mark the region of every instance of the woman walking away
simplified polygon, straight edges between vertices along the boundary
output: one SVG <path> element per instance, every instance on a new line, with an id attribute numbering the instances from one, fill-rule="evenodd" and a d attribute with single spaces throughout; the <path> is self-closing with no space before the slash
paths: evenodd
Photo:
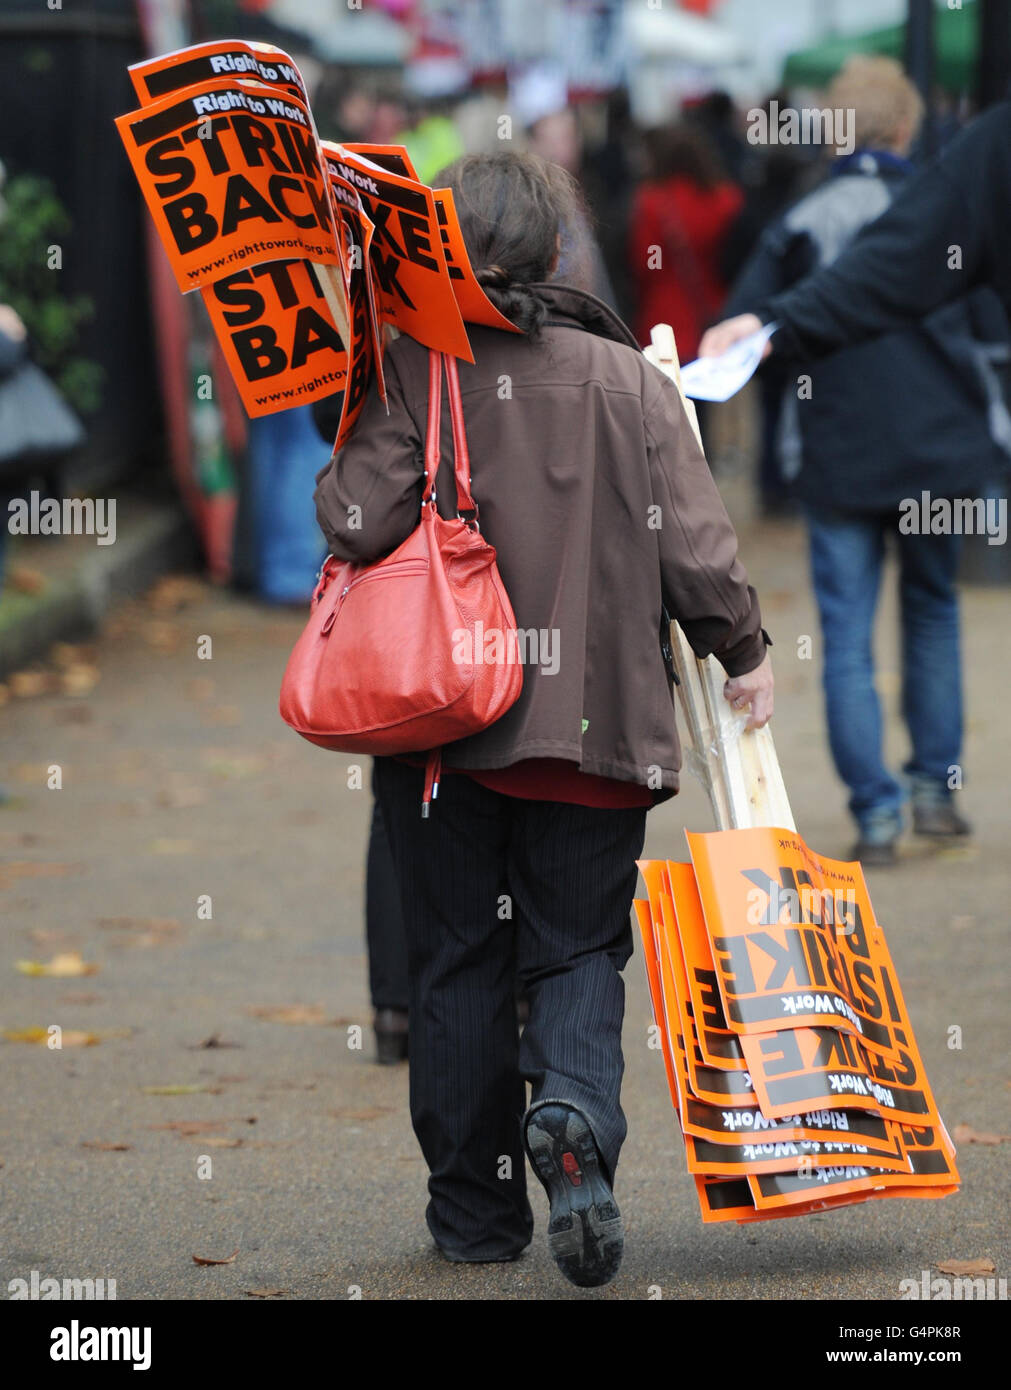
<path id="1" fill-rule="evenodd" d="M 549 1247 L 562 1272 L 579 1286 L 605 1284 L 618 1270 L 624 1238 L 612 1183 L 627 1124 L 620 1106 L 623 969 L 633 949 L 629 914 L 648 807 L 676 793 L 680 760 L 672 692 L 660 641 L 668 612 L 679 620 L 697 653 L 715 652 L 728 671 L 727 698 L 760 726 L 772 712 L 772 680 L 757 600 L 738 559 L 735 536 L 673 384 L 641 356 L 632 333 L 594 296 L 549 281 L 576 194 L 569 176 L 531 155 L 465 156 L 439 178 L 453 190 L 471 262 L 494 304 L 521 332 L 470 326 L 476 364 L 458 366 L 475 498 L 515 614 L 516 634 L 483 634 L 486 659 L 523 653 L 523 689 L 516 703 L 489 729 L 444 747 L 442 783 L 430 817 L 421 818 L 425 757 L 377 759 L 375 785 L 393 851 L 408 939 L 411 1115 L 430 1172 L 427 1220 L 438 1249 L 452 1262 L 508 1262 L 529 1244 L 534 1223 L 526 1192 L 524 1147 L 550 1199 Z M 429 379 L 428 350 L 401 336 L 385 357 L 389 412 L 373 393 L 349 444 L 320 475 L 316 498 L 320 525 L 337 557 L 369 562 L 399 546 L 419 522 Z M 450 414 L 444 400 L 437 505 L 442 516 L 455 515 Z M 529 999 L 529 1021 L 518 1040 L 514 980 Z"/>

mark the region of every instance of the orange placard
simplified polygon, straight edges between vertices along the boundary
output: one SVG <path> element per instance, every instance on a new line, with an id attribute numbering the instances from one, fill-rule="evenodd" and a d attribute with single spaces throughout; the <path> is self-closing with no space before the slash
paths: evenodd
<path id="1" fill-rule="evenodd" d="M 459 222 L 452 191 L 448 189 L 435 189 L 433 195 L 444 253 L 455 296 L 465 322 L 472 322 L 515 333 L 522 332 L 494 306 L 475 277 L 466 248 Z"/>
<path id="2" fill-rule="evenodd" d="M 943 1197 L 956 1190 L 959 1180 L 954 1161 L 954 1151 L 942 1126 L 926 1128 L 916 1128 L 899 1125 L 897 1129 L 909 1172 L 877 1172 L 870 1163 L 861 1165 L 841 1164 L 836 1167 L 804 1173 L 748 1176 L 756 1209 L 769 1210 L 810 1200 L 813 1187 L 822 1187 L 836 1195 L 847 1193 L 865 1193 L 871 1196 Z"/>
<path id="3" fill-rule="evenodd" d="M 763 1112 L 776 1117 L 800 1105 L 861 1108 L 918 1125 L 937 1123 L 938 1114 L 915 1042 L 904 1052 L 901 1068 L 881 1054 L 871 1052 L 853 1035 L 841 1029 L 822 1027 L 778 1030 L 775 1034 L 742 1035 L 741 1044 Z"/>
<path id="4" fill-rule="evenodd" d="M 406 147 L 402 145 L 385 145 L 357 142 L 347 142 L 341 147 L 346 151 L 363 156 L 383 169 L 417 183 L 421 182 Z"/>
<path id="5" fill-rule="evenodd" d="M 750 1085 L 750 1079 L 744 1070 L 719 1070 L 706 1065 L 696 1042 L 684 1060 L 688 1090 L 699 1099 L 714 1105 L 734 1104 L 748 1106 L 757 1104 L 757 1098 Z M 654 860 L 641 860 L 637 862 L 647 888 L 650 915 L 657 934 L 663 919 L 663 900 L 670 902 L 670 886 L 669 870 L 674 866 L 672 861 Z M 684 1042 L 677 1019 L 669 1032 L 672 1049 L 684 1056 Z M 661 1003 L 666 988 L 664 982 L 671 969 L 670 958 L 662 959 L 659 951 L 657 969 L 660 973 Z M 669 1009 L 675 1008 L 674 983 L 669 985 Z"/>
<path id="6" fill-rule="evenodd" d="M 338 430 L 334 445 L 334 454 L 343 447 L 350 435 L 365 403 L 374 365 L 379 367 L 379 360 L 375 355 L 368 278 L 356 269 L 351 275 L 349 294 L 350 328 L 350 360 L 348 385 L 344 397 Z M 383 394 L 383 379 L 380 366 L 377 375 L 377 389 Z"/>
<path id="7" fill-rule="evenodd" d="M 667 871 L 677 920 L 679 941 L 692 1013 L 695 1020 L 700 1051 L 706 1065 L 717 1069 L 740 1070 L 746 1067 L 738 1035 L 728 1030 L 693 865 L 667 860 Z"/>
<path id="8" fill-rule="evenodd" d="M 815 856 L 793 831 L 761 828 L 687 835 L 728 1027 L 737 1033 L 769 1033 L 785 1027 L 830 1025 L 855 1033 L 868 1048 L 898 1059 L 908 1043 L 896 997 L 897 986 L 882 932 L 876 924 L 860 865 Z"/>
<path id="9" fill-rule="evenodd" d="M 322 146 L 330 172 L 354 187 L 374 228 L 370 254 L 376 300 L 381 322 L 391 324 L 429 348 L 474 361 L 445 260 L 432 189 L 413 180 L 391 173 L 361 155 L 324 141 Z"/>
<path id="10" fill-rule="evenodd" d="M 877 1171 L 894 1171 L 900 1173 L 904 1181 L 909 1181 L 909 1164 L 904 1152 L 897 1150 L 891 1154 L 870 1153 L 867 1147 L 848 1141 L 787 1140 L 777 1136 L 765 1140 L 732 1145 L 712 1142 L 686 1134 L 685 1139 L 688 1171 L 695 1173 L 722 1176 L 785 1173 L 806 1177 L 810 1168 L 832 1168 L 857 1163 Z"/>
<path id="11" fill-rule="evenodd" d="M 286 52 L 269 44 L 245 40 L 217 40 L 192 46 L 130 65 L 128 71 L 140 104 L 148 105 L 185 88 L 223 79 L 254 80 L 295 96 L 304 104 L 308 102 L 304 81 L 296 65 Z"/>
<path id="12" fill-rule="evenodd" d="M 669 894 L 661 892 L 658 897 L 660 917 L 654 919 L 654 930 L 657 936 L 661 984 L 674 1047 L 676 1065 L 680 1061 L 687 1073 L 684 1095 L 693 1095 L 709 1104 L 726 1105 L 730 1096 L 737 1105 L 758 1104 L 742 1060 L 738 1071 L 716 1070 L 706 1066 L 699 1047 L 697 1030 L 688 996 L 683 960 L 678 941 L 679 920 L 676 916 L 673 901 Z M 668 882 L 673 871 L 686 866 L 667 864 Z"/>
<path id="13" fill-rule="evenodd" d="M 204 287 L 236 270 L 280 258 L 301 257 L 325 264 L 341 264 L 328 184 L 308 108 L 295 97 L 258 82 L 218 80 L 191 87 L 116 119 L 116 124 L 182 292 Z"/>
<path id="14" fill-rule="evenodd" d="M 761 1142 L 770 1137 L 774 1139 L 814 1139 L 827 1142 L 851 1140 L 865 1146 L 868 1151 L 895 1155 L 899 1148 L 893 1122 L 864 1112 L 825 1110 L 807 1112 L 770 1120 L 756 1107 L 719 1106 L 703 1103 L 690 1096 L 683 1103 L 681 1121 L 684 1132 L 715 1143 L 739 1143 L 745 1138 Z"/>
<path id="15" fill-rule="evenodd" d="M 664 1011 L 662 992 L 660 983 L 658 958 L 648 902 L 636 899 L 633 904 L 642 939 L 648 984 L 655 1023 L 660 1038 L 662 1054 L 672 1103 L 677 1112 L 679 1104 L 678 1089 Z"/>
<path id="16" fill-rule="evenodd" d="M 216 334 L 248 415 L 254 417 L 317 400 L 346 389 L 349 357 L 326 302 L 317 268 L 303 258 L 269 262 L 236 272 L 201 291 Z"/>
<path id="17" fill-rule="evenodd" d="M 374 230 L 373 224 L 365 212 L 358 194 L 352 185 L 332 171 L 328 163 L 332 198 L 337 216 L 345 235 L 344 262 L 347 269 L 348 294 L 365 293 L 371 346 L 371 362 L 375 369 L 380 397 L 386 401 L 386 392 L 382 361 L 385 346 L 376 298 L 371 257 L 371 247 Z M 361 275 L 364 282 L 363 291 L 350 284 L 353 275 Z"/>
<path id="18" fill-rule="evenodd" d="M 705 890 L 699 891 L 693 865 L 657 860 L 639 861 L 649 900 L 636 903 L 655 1021 L 659 1026 L 670 1093 L 685 1139 L 687 1165 L 694 1178 L 704 1222 L 751 1222 L 806 1214 L 885 1197 L 938 1198 L 958 1189 L 954 1149 L 933 1102 L 883 933 L 874 918 L 862 879 L 843 896 L 824 896 L 825 879 L 848 867 L 815 858 L 790 832 L 790 849 L 809 857 L 808 880 L 813 896 L 781 903 L 769 880 L 749 875 L 749 886 L 762 888 L 765 899 L 750 899 L 743 930 L 711 937 Z M 759 973 L 752 946 L 765 953 L 785 971 L 798 970 L 802 960 L 784 931 L 807 926 L 840 928 L 842 960 L 824 965 L 840 997 L 857 981 L 852 1001 L 839 997 L 836 1022 L 811 1024 L 802 1016 L 807 1003 L 774 1032 L 744 1031 L 734 1013 L 741 998 L 763 1000 L 774 991 L 769 985 L 744 991 L 723 988 L 744 976 L 740 943 L 727 943 L 726 936 L 741 936 L 752 983 Z M 709 894 L 726 891 L 727 863 L 714 870 L 715 855 L 708 856 Z M 879 1029 L 876 1049 L 867 1046 L 865 1014 Z M 723 1066 L 711 1068 L 699 1045 L 703 1037 Z M 755 928 L 773 928 L 772 943 L 750 936 Z M 755 1087 L 743 1098 L 728 1098 L 729 1087 Z M 786 980 L 775 984 L 810 992 L 805 982 Z M 724 832 L 726 840 L 740 840 L 752 832 Z M 815 907 L 831 920 L 809 921 Z M 742 856 L 739 852 L 728 860 L 740 872 Z M 769 920 L 770 904 L 783 919 Z"/>

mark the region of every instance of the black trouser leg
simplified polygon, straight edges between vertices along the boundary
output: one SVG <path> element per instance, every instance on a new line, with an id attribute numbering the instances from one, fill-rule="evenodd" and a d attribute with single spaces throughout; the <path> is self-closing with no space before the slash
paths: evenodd
<path id="1" fill-rule="evenodd" d="M 379 803 L 374 801 L 367 855 L 366 884 L 366 929 L 371 999 L 374 1009 L 408 1010 L 407 945 L 392 854 Z M 375 789 L 375 773 L 373 769 L 373 793 Z"/>
<path id="2" fill-rule="evenodd" d="M 412 1123 L 430 1170 L 427 1223 L 438 1246 L 461 1257 L 487 1260 L 513 1255 L 530 1242 L 534 1220 L 527 1200 L 520 1123 L 525 1107 L 525 1088 L 518 1068 L 513 922 L 500 915 L 500 900 L 506 893 L 505 866 L 509 827 L 508 801 L 460 775 L 445 774 L 429 820 L 420 818 L 423 772 L 387 758 L 376 761 L 375 784 L 396 865 L 408 943 L 410 1039 L 410 1092 Z"/>
<path id="3" fill-rule="evenodd" d="M 517 967 L 530 1003 L 530 1016 L 522 1036 L 519 1067 L 532 1088 L 532 1102 L 555 1099 L 572 1103 L 586 1115 L 612 1181 L 627 1125 L 619 1100 L 623 1066 L 621 1035 L 624 1010 L 624 983 L 620 973 L 632 953 L 630 914 L 645 833 L 646 809 L 603 809 L 534 801 L 516 803 L 508 876 L 517 927 Z"/>
<path id="4" fill-rule="evenodd" d="M 492 793 L 461 774 L 446 774 L 429 820 L 420 818 L 422 772 L 390 760 L 378 761 L 375 784 L 394 851 L 408 940 L 410 983 L 412 1120 L 431 1172 L 428 1223 L 439 1245 L 476 1259 L 511 1253 L 528 1243 L 532 1224 L 526 1199 L 520 1121 L 525 1109 L 524 1077 L 532 1083 L 534 1100 L 567 1100 L 586 1114 L 611 1177 L 626 1130 L 620 1103 L 624 990 L 620 972 L 633 950 L 629 916 L 645 829 L 646 810 L 606 810 L 515 799 Z M 518 1049 L 514 998 L 514 973 L 527 986 L 532 1012 Z"/>

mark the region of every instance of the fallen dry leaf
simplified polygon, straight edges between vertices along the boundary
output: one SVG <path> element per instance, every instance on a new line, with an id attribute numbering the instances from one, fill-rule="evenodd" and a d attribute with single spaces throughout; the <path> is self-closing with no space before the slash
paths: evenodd
<path id="1" fill-rule="evenodd" d="M 58 689 L 65 695 L 76 697 L 82 697 L 90 694 L 101 678 L 101 673 L 97 667 L 80 663 L 67 667 L 61 671 L 58 680 Z"/>
<path id="2" fill-rule="evenodd" d="M 250 1296 L 260 1298 L 265 1298 L 281 1296 L 287 1291 L 280 1289 L 248 1289 L 243 1291 Z"/>
<path id="3" fill-rule="evenodd" d="M 235 1148 L 241 1146 L 244 1141 L 240 1138 L 234 1138 L 223 1136 L 208 1136 L 202 1138 L 202 1142 L 208 1147 L 231 1148 Z"/>
<path id="4" fill-rule="evenodd" d="M 26 670 L 12 673 L 8 679 L 8 687 L 11 695 L 17 698 L 33 698 L 48 692 L 52 686 L 54 678 L 49 672 L 34 670 Z"/>
<path id="5" fill-rule="evenodd" d="M 66 952 L 55 955 L 48 963 L 28 960 L 15 960 L 15 967 L 20 973 L 31 976 L 42 976 L 63 978 L 90 975 L 98 972 L 99 965 L 84 962 L 79 952 Z"/>
<path id="6" fill-rule="evenodd" d="M 376 1119 L 392 1110 L 390 1106 L 368 1106 L 360 1108 L 340 1107 L 326 1112 L 334 1118 L 367 1121 Z"/>
<path id="7" fill-rule="evenodd" d="M 14 1030 L 4 1029 L 1 1034 L 7 1041 L 34 1044 L 49 1045 L 49 1028 L 39 1027 L 32 1027 L 27 1029 Z M 102 1040 L 101 1034 L 76 1030 L 63 1029 L 60 1038 L 62 1048 L 98 1045 Z"/>
<path id="8" fill-rule="evenodd" d="M 150 608 L 159 612 L 175 612 L 185 607 L 202 600 L 206 594 L 206 586 L 198 579 L 185 575 L 167 575 L 160 578 L 145 596 L 145 601 Z"/>
<path id="9" fill-rule="evenodd" d="M 328 1022 L 327 1012 L 319 1005 L 307 1005 L 298 1004 L 290 1006 L 251 1006 L 248 1011 L 251 1015 L 265 1020 L 293 1024 L 324 1024 Z"/>
<path id="10" fill-rule="evenodd" d="M 976 1130 L 971 1126 L 966 1124 L 959 1124 L 954 1127 L 952 1137 L 955 1143 L 974 1143 L 987 1146 L 998 1145 L 1009 1140 L 1011 1136 Z"/>
<path id="11" fill-rule="evenodd" d="M 163 620 L 151 620 L 143 625 L 140 630 L 142 637 L 149 647 L 160 652 L 170 652 L 177 649 L 181 640 L 181 630 L 176 624 Z"/>
<path id="12" fill-rule="evenodd" d="M 229 1257 L 223 1258 L 211 1258 L 192 1255 L 193 1262 L 203 1266 L 220 1265 L 230 1264 L 234 1262 L 239 1252 L 237 1248 Z"/>
<path id="13" fill-rule="evenodd" d="M 94 665 L 97 655 L 96 649 L 93 645 L 74 644 L 63 642 L 57 642 L 50 648 L 49 659 L 56 666 L 63 669 L 80 664 Z"/>
<path id="14" fill-rule="evenodd" d="M 186 1095 L 201 1093 L 220 1094 L 222 1088 L 201 1084 L 168 1084 L 164 1085 L 145 1086 L 141 1088 L 142 1092 L 149 1095 L 163 1095 L 167 1096 Z"/>
<path id="15" fill-rule="evenodd" d="M 179 1120 L 149 1125 L 149 1129 L 175 1131 L 181 1136 L 193 1136 L 223 1129 L 226 1124 L 234 1123 L 257 1124 L 257 1116 L 240 1116 L 214 1120 Z"/>
<path id="16" fill-rule="evenodd" d="M 96 920 L 96 925 L 103 929 L 122 930 L 144 932 L 169 933 L 179 930 L 181 925 L 178 919 L 135 917 L 129 916 L 102 917 Z"/>
<path id="17" fill-rule="evenodd" d="M 225 1121 L 202 1120 L 196 1121 L 186 1121 L 177 1121 L 155 1124 L 148 1126 L 151 1130 L 165 1130 L 174 1131 L 181 1136 L 195 1136 L 224 1128 Z"/>
<path id="18" fill-rule="evenodd" d="M 103 1151 L 127 1151 L 133 1148 L 132 1144 L 117 1142 L 91 1141 L 82 1141 L 81 1147 Z"/>
<path id="19" fill-rule="evenodd" d="M 953 1275 L 982 1275 L 993 1273 L 996 1268 L 993 1260 L 988 1257 L 982 1257 L 977 1259 L 967 1260 L 949 1260 L 936 1262 L 934 1267 L 942 1273 Z"/>
<path id="20" fill-rule="evenodd" d="M 212 1034 L 198 1043 L 189 1045 L 189 1050 L 217 1049 L 222 1048 L 238 1048 L 243 1045 L 233 1042 L 227 1041 L 222 1039 L 219 1034 Z"/>
<path id="21" fill-rule="evenodd" d="M 79 873 L 83 867 L 79 864 L 75 864 L 35 861 L 11 861 L 0 866 L 0 887 L 4 887 L 15 881 L 26 878 L 49 878 L 66 876 Z"/>

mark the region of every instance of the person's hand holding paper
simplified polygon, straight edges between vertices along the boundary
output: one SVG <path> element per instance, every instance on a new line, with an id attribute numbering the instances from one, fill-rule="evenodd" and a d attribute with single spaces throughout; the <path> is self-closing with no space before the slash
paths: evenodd
<path id="1" fill-rule="evenodd" d="M 718 326 L 703 338 L 700 351 L 704 351 L 711 334 L 745 319 L 752 320 L 758 327 L 743 337 L 737 336 L 721 351 L 710 346 L 710 352 L 687 364 L 682 369 L 682 384 L 686 395 L 695 399 L 719 402 L 725 401 L 737 393 L 752 376 L 763 358 L 769 351 L 769 340 L 777 326 L 774 322 L 764 326 L 751 314 Z M 717 350 L 720 355 L 709 355 Z"/>

